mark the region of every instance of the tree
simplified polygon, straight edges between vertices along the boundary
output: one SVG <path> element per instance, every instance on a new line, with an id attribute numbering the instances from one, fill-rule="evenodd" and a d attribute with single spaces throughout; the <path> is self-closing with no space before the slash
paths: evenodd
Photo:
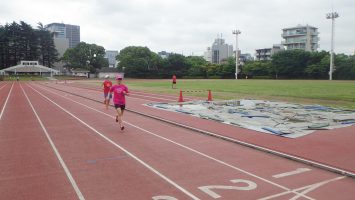
<path id="1" fill-rule="evenodd" d="M 48 31 L 44 28 L 43 24 L 39 22 L 37 28 L 39 29 L 35 32 L 38 38 L 39 48 L 38 50 L 39 58 L 41 62 L 44 66 L 51 67 L 54 62 L 58 61 L 58 53 L 55 47 L 53 39 L 53 35 Z"/>
<path id="2" fill-rule="evenodd" d="M 244 67 L 243 70 L 246 75 L 251 76 L 269 76 L 271 75 L 273 71 L 271 61 L 255 61 L 251 62 L 247 62 Z"/>
<path id="3" fill-rule="evenodd" d="M 172 75 L 174 74 L 178 77 L 188 76 L 189 65 L 186 59 L 186 57 L 180 54 L 171 54 L 167 59 L 167 65 L 168 65 L 166 69 L 170 71 L 168 72 Z"/>
<path id="4" fill-rule="evenodd" d="M 4 26 L 0 26 L 0 68 L 5 68 L 16 65 L 19 61 L 24 60 L 38 60 L 42 64 L 46 66 L 50 66 L 56 61 L 57 57 L 57 53 L 54 47 L 53 38 L 51 37 L 49 32 L 45 30 L 35 30 L 29 25 L 22 21 L 19 23 L 13 22 Z M 41 55 L 46 55 L 46 59 L 42 59 Z M 42 33 L 39 35 L 39 31 Z"/>
<path id="5" fill-rule="evenodd" d="M 291 78 L 297 78 L 304 77 L 304 71 L 307 65 L 307 62 L 310 56 L 310 53 L 303 50 L 299 50 L 298 49 L 294 50 L 280 51 L 272 56 L 272 71 L 274 75 L 275 73 L 275 78 L 278 78 L 279 76 Z"/>
<path id="6" fill-rule="evenodd" d="M 149 48 L 145 47 L 135 46 L 130 46 L 121 50 L 119 54 L 118 54 L 116 58 L 119 63 L 119 67 L 123 72 L 124 70 L 125 75 L 129 77 L 137 77 L 142 78 L 155 77 L 159 70 L 158 68 L 160 60 L 158 55 L 150 51 Z"/>
<path id="7" fill-rule="evenodd" d="M 89 70 L 92 73 L 94 73 L 99 69 L 103 67 L 108 67 L 108 61 L 105 57 L 104 59 L 105 53 L 105 51 L 104 47 L 96 45 L 97 44 L 88 44 L 84 42 L 81 42 L 74 48 L 67 49 L 63 56 L 62 60 L 66 63 L 68 67 L 73 68 L 80 68 Z"/>
<path id="8" fill-rule="evenodd" d="M 189 65 L 189 69 L 187 73 L 188 76 L 193 77 L 200 77 L 207 78 L 206 67 L 206 66 L 208 63 L 204 58 L 197 56 L 188 56 L 186 59 L 187 64 Z"/>
<path id="9" fill-rule="evenodd" d="M 343 54 L 339 54 L 335 56 L 335 65 L 334 78 L 338 79 L 342 79 L 355 80 L 355 55 L 349 56 Z M 329 59 L 328 61 L 328 69 L 329 67 Z"/>
<path id="10" fill-rule="evenodd" d="M 329 61 L 330 57 L 328 53 L 321 55 L 324 53 L 320 53 L 314 52 L 311 55 L 311 61 L 309 61 L 310 64 L 306 67 L 305 72 L 305 74 L 309 77 L 316 79 L 326 79 L 328 75 L 329 69 Z"/>
<path id="11" fill-rule="evenodd" d="M 229 57 L 231 58 L 228 58 L 226 62 L 222 63 L 222 72 L 219 74 L 224 78 L 235 78 L 235 73 L 236 67 L 235 58 L 233 57 Z M 240 67 L 239 69 L 241 69 Z M 240 74 L 239 72 L 238 74 Z"/>

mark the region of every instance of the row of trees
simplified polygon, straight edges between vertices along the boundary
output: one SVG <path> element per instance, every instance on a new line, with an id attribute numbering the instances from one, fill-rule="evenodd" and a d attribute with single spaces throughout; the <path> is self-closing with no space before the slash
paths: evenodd
<path id="1" fill-rule="evenodd" d="M 130 46 L 121 50 L 119 54 L 116 58 L 119 63 L 119 69 L 125 72 L 126 76 L 130 77 L 145 78 L 170 78 L 173 73 L 179 77 L 202 78 L 231 78 L 234 76 L 235 62 L 233 58 L 228 59 L 226 62 L 220 65 L 210 63 L 206 61 L 201 57 L 197 56 L 190 56 L 186 57 L 179 54 L 172 54 L 165 59 L 164 59 L 146 47 Z"/>
<path id="2" fill-rule="evenodd" d="M 44 28 L 43 24 L 39 23 L 37 29 L 33 29 L 30 25 L 26 23 L 22 21 L 19 23 L 14 22 L 3 26 L 0 25 L 0 69 L 5 68 L 16 65 L 22 60 L 38 60 L 41 64 L 45 66 L 50 67 L 58 60 L 58 54 L 55 48 L 53 40 L 51 33 Z"/>
<path id="3" fill-rule="evenodd" d="M 308 52 L 301 50 L 291 50 L 287 51 L 282 51 L 272 56 L 272 61 L 261 61 L 247 62 L 243 68 L 243 73 L 252 76 L 257 76 L 277 78 L 294 79 L 325 79 L 329 78 L 329 65 L 330 55 L 327 51 L 315 52 Z M 338 79 L 355 79 L 355 55 L 350 56 L 342 54 L 337 54 L 339 55 L 335 55 L 335 70 L 333 73 L 333 78 Z"/>
<path id="4" fill-rule="evenodd" d="M 168 78 L 175 73 L 178 77 L 195 78 L 235 78 L 235 61 L 233 57 L 226 60 L 221 64 L 213 64 L 206 61 L 201 57 L 195 56 L 190 56 L 186 57 L 179 54 L 174 54 L 165 59 L 163 59 L 146 47 L 129 46 L 123 49 L 117 57 L 120 70 L 125 72 L 127 76 L 141 78 Z M 308 52 L 301 50 L 289 50 L 287 51 L 282 51 L 272 56 L 272 60 L 268 61 L 247 61 L 242 67 L 239 76 L 243 77 L 247 76 L 250 77 L 294 79 L 327 79 L 329 76 L 329 53 L 325 51 L 317 52 Z M 349 56 L 342 54 L 335 55 L 335 70 L 332 76 L 336 79 L 355 79 L 355 56 Z"/>

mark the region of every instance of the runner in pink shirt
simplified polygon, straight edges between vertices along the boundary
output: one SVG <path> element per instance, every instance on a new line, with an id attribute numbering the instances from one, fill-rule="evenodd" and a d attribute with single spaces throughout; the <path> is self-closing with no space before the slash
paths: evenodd
<path id="1" fill-rule="evenodd" d="M 125 97 L 129 93 L 128 89 L 126 85 L 122 84 L 123 75 L 120 74 L 116 76 L 117 84 L 112 86 L 110 90 L 110 100 L 113 92 L 113 101 L 115 108 L 117 112 L 116 118 L 116 122 L 118 122 L 120 126 L 121 130 L 124 130 L 123 119 L 123 115 L 125 108 L 126 104 Z"/>

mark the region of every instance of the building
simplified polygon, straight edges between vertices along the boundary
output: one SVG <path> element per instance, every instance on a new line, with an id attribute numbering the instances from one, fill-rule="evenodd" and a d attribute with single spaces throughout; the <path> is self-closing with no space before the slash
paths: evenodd
<path id="1" fill-rule="evenodd" d="M 165 59 L 169 57 L 169 56 L 173 54 L 174 53 L 170 53 L 165 51 L 160 51 L 162 52 L 158 52 L 158 54 L 161 58 Z"/>
<path id="2" fill-rule="evenodd" d="M 212 52 L 211 47 L 207 47 L 207 49 L 204 53 L 204 59 L 209 62 L 212 62 Z"/>
<path id="3" fill-rule="evenodd" d="M 55 38 L 67 38 L 69 41 L 69 48 L 73 48 L 78 44 L 80 43 L 80 26 L 67 24 L 61 23 L 52 23 L 47 25 L 46 24 L 46 29 L 51 32 L 55 33 Z"/>
<path id="4" fill-rule="evenodd" d="M 76 69 L 72 69 L 71 71 L 71 75 L 73 76 L 80 77 L 84 77 L 89 78 L 90 74 L 90 71 L 85 69 L 78 68 Z"/>
<path id="5" fill-rule="evenodd" d="M 240 54 L 239 57 L 240 62 L 244 62 L 243 63 L 250 61 L 253 61 L 254 59 L 251 54 L 247 53 L 243 54 Z"/>
<path id="6" fill-rule="evenodd" d="M 224 60 L 225 60 L 230 57 L 233 57 L 233 46 L 231 45 L 226 44 L 224 39 L 220 38 L 217 38 L 212 45 L 211 50 L 211 59 L 212 63 L 219 64 Z"/>
<path id="7" fill-rule="evenodd" d="M 105 78 L 106 75 L 110 76 L 108 77 L 111 78 L 115 78 L 117 74 L 121 73 L 122 74 L 118 69 L 119 68 L 106 67 L 105 68 L 101 68 L 99 71 L 98 76 L 98 78 Z"/>
<path id="8" fill-rule="evenodd" d="M 21 61 L 19 65 L 18 65 L 0 70 L 0 75 L 32 75 L 47 76 L 58 75 L 60 71 L 56 70 L 40 65 L 39 65 L 38 61 Z"/>
<path id="9" fill-rule="evenodd" d="M 233 50 L 233 46 L 231 45 L 226 44 L 224 39 L 220 38 L 216 38 L 211 47 L 207 47 L 206 51 L 204 53 L 204 59 L 209 62 L 217 64 L 219 64 L 226 60 L 227 58 L 235 56 Z"/>
<path id="10" fill-rule="evenodd" d="M 118 63 L 116 59 L 117 54 L 118 56 L 118 51 L 112 50 L 107 50 L 105 53 L 105 58 L 108 59 L 109 67 L 112 68 L 116 68 Z"/>
<path id="11" fill-rule="evenodd" d="M 267 60 L 271 60 L 272 55 L 273 55 L 278 52 L 284 50 L 283 46 L 279 44 L 274 44 L 272 48 L 268 48 L 256 49 L 256 51 L 255 60 L 260 61 Z"/>
<path id="12" fill-rule="evenodd" d="M 318 41 L 319 43 L 319 39 L 318 34 L 319 36 L 318 28 L 307 25 L 305 26 L 301 25 L 297 25 L 299 26 L 288 28 L 284 28 L 283 30 L 282 37 L 286 40 L 281 43 L 286 47 L 286 50 L 299 49 L 301 49 L 307 51 L 316 51 L 319 46 Z"/>
<path id="13" fill-rule="evenodd" d="M 271 52 L 272 48 L 264 48 L 260 49 L 256 49 L 256 54 L 255 56 L 257 61 L 271 60 Z"/>

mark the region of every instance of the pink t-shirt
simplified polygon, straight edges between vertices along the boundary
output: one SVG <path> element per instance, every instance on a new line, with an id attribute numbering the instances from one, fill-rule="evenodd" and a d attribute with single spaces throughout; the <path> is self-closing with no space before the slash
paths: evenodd
<path id="1" fill-rule="evenodd" d="M 113 100 L 114 104 L 123 105 L 125 105 L 126 101 L 125 103 L 125 96 L 123 92 L 124 90 L 127 94 L 129 92 L 127 87 L 123 84 L 119 85 L 115 85 L 111 87 L 110 92 L 111 93 L 113 92 L 114 93 Z"/>

